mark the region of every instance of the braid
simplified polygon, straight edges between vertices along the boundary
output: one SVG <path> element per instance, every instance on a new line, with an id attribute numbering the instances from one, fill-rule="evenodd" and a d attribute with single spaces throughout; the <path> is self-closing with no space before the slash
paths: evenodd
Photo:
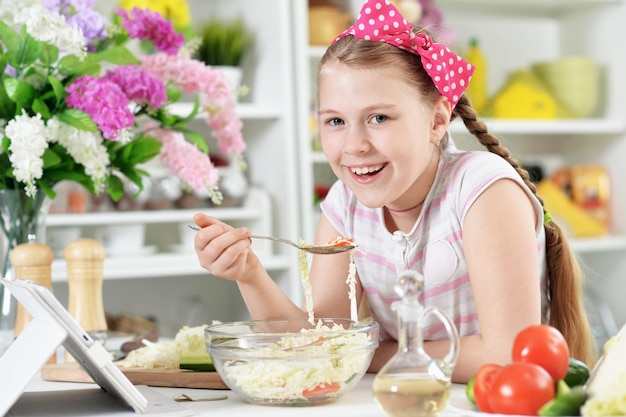
<path id="1" fill-rule="evenodd" d="M 508 150 L 502 145 L 496 136 L 488 132 L 486 125 L 482 121 L 478 120 L 476 113 L 466 95 L 463 95 L 459 101 L 454 111 L 453 116 L 459 116 L 470 133 L 474 135 L 485 148 L 490 152 L 500 156 L 506 160 L 517 172 L 521 177 L 526 185 L 530 188 L 532 192 L 536 195 L 536 185 L 530 179 L 528 172 L 522 168 L 518 161 L 512 158 Z M 544 202 L 540 199 L 542 206 Z"/>
<path id="2" fill-rule="evenodd" d="M 562 229 L 551 220 L 545 227 L 546 241 L 546 257 L 548 281 L 548 297 L 550 305 L 550 320 L 549 324 L 561 331 L 568 343 L 571 356 L 583 361 L 591 367 L 596 361 L 596 351 L 593 340 L 583 301 L 583 282 L 582 273 L 575 255 L 571 249 Z M 508 161 L 521 177 L 525 184 L 537 198 L 545 211 L 543 199 L 537 194 L 537 187 L 530 179 L 528 172 L 514 159 L 510 155 L 508 150 L 501 145 L 497 137 L 488 132 L 486 125 L 478 119 L 469 99 L 464 95 L 457 104 L 453 113 L 452 118 L 459 116 L 470 133 L 474 135 L 489 152 L 496 154 Z"/>

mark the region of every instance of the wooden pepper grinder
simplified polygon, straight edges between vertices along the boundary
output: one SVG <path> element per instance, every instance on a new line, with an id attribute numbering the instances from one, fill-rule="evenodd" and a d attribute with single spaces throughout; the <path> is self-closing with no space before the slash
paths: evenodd
<path id="1" fill-rule="evenodd" d="M 67 269 L 69 292 L 69 302 L 68 310 L 86 332 L 106 332 L 107 326 L 103 304 L 103 296 L 102 291 L 105 250 L 102 244 L 95 240 L 86 238 L 81 238 L 69 244 L 64 250 L 64 254 L 67 264 Z"/>
<path id="2" fill-rule="evenodd" d="M 10 262 L 14 271 L 14 277 L 17 279 L 30 280 L 49 289 L 51 288 L 51 266 L 54 257 L 53 252 L 49 246 L 33 240 L 16 246 L 10 253 Z M 25 307 L 20 303 L 18 303 L 14 331 L 14 337 L 17 338 L 32 319 L 32 317 Z M 47 363 L 56 363 L 56 356 L 53 355 Z"/>

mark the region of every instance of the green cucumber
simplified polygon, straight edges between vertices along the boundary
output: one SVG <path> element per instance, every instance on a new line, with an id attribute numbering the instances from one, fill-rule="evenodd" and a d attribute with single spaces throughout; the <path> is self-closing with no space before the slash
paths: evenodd
<path id="1" fill-rule="evenodd" d="M 192 327 L 185 326 L 179 330 L 175 337 L 175 341 L 179 356 L 179 368 L 184 369 L 200 371 L 216 371 L 210 355 L 206 350 L 204 338 L 204 329 L 206 325 Z"/>
<path id="2" fill-rule="evenodd" d="M 473 404 L 475 405 L 476 403 L 474 392 L 474 388 L 475 376 L 472 376 L 468 382 L 466 386 L 466 390 L 465 391 L 467 399 Z"/>
<path id="3" fill-rule="evenodd" d="M 583 386 L 579 385 L 570 388 L 564 380 L 559 380 L 557 386 L 557 394 L 555 398 L 547 403 L 539 409 L 538 414 L 540 416 L 548 417 L 559 416 L 579 416 L 581 413 L 581 408 L 589 396 Z"/>
<path id="4" fill-rule="evenodd" d="M 587 381 L 590 375 L 589 369 L 585 363 L 579 360 L 574 358 L 570 358 L 568 370 L 567 374 L 564 378 L 565 383 L 570 387 L 574 387 L 580 385 L 584 385 Z"/>
<path id="5" fill-rule="evenodd" d="M 193 361 L 186 359 L 185 362 L 180 361 L 179 368 L 181 369 L 185 369 L 197 371 L 215 371 L 215 367 L 212 361 L 202 360 L 197 361 Z"/>

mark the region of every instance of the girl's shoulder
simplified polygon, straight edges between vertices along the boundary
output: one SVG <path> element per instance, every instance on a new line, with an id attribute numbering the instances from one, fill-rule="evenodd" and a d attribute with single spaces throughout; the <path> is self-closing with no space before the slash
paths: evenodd
<path id="1" fill-rule="evenodd" d="M 455 178 L 468 176 L 477 178 L 491 177 L 496 176 L 501 177 L 503 176 L 516 178 L 518 174 L 510 163 L 500 156 L 485 150 L 471 151 L 466 151 L 456 150 L 456 151 L 444 153 L 440 169 L 440 175 Z"/>

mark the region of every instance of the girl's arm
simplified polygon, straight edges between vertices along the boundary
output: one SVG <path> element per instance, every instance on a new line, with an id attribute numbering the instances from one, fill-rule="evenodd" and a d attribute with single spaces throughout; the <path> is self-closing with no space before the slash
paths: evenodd
<path id="1" fill-rule="evenodd" d="M 460 356 L 453 376 L 454 382 L 466 383 L 484 363 L 510 364 L 513 340 L 518 332 L 527 326 L 541 322 L 541 300 L 535 229 L 536 223 L 543 220 L 536 217 L 527 195 L 515 181 L 499 180 L 489 187 L 476 201 L 470 209 L 463 225 L 463 241 L 465 256 L 476 305 L 481 333 L 461 338 Z M 385 341 L 380 344 L 370 368 L 370 372 L 376 372 L 397 352 L 397 342 Z M 447 353 L 449 345 L 448 341 L 427 341 L 424 346 L 432 357 L 442 357 Z"/>
<path id="2" fill-rule="evenodd" d="M 236 281 L 248 309 L 253 319 L 276 318 L 291 318 L 306 317 L 304 312 L 293 303 L 272 279 L 259 261 L 251 247 L 250 232 L 248 228 L 235 228 L 218 220 L 203 214 L 195 214 L 194 221 L 202 229 L 197 232 L 194 243 L 196 252 L 201 266 L 214 275 L 229 280 Z"/>
<path id="3" fill-rule="evenodd" d="M 247 228 L 236 228 L 203 214 L 197 214 L 193 219 L 201 229 L 196 233 L 195 248 L 201 266 L 214 275 L 226 279 L 236 281 L 246 305 L 253 319 L 276 318 L 307 318 L 305 300 L 303 300 L 301 308 L 294 304 L 269 275 L 260 262 L 251 247 L 250 232 Z M 349 253 L 330 255 L 315 255 L 311 264 L 310 275 L 314 311 L 316 317 L 350 317 L 350 303 L 348 297 L 348 286 L 346 282 L 349 264 Z M 315 243 L 325 243 L 339 235 L 322 214 Z M 357 306 L 361 298 L 361 289 L 357 284 Z M 296 260 L 298 255 L 294 248 L 293 256 Z"/>

